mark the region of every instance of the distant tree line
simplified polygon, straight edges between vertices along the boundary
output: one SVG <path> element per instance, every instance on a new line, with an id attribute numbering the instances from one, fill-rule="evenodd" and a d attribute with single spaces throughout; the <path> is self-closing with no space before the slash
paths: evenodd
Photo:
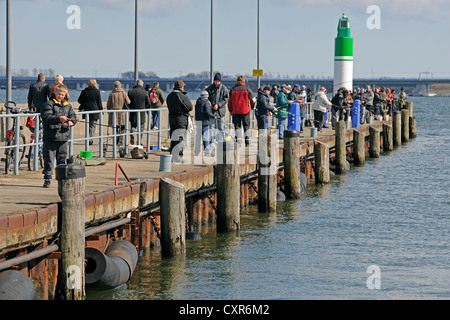
<path id="1" fill-rule="evenodd" d="M 40 73 L 44 73 L 47 77 L 54 77 L 56 74 L 54 69 L 52 68 L 34 68 L 30 71 L 29 69 L 25 68 L 15 69 L 17 68 L 12 68 L 11 70 L 12 76 L 17 77 L 38 77 L 36 76 Z M 6 67 L 2 65 L 0 65 L 0 76 L 2 77 L 6 76 Z"/>

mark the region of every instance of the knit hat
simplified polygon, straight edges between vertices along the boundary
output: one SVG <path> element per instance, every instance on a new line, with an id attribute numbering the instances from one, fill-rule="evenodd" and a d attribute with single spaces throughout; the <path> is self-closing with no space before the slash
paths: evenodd
<path id="1" fill-rule="evenodd" d="M 180 88 L 184 87 L 185 84 L 184 84 L 183 80 L 176 80 L 174 84 L 174 89 L 182 89 Z"/>
<path id="2" fill-rule="evenodd" d="M 208 91 L 204 90 L 201 92 L 201 97 L 209 97 Z"/>
<path id="3" fill-rule="evenodd" d="M 267 86 L 265 86 L 263 90 L 266 91 L 271 91 L 271 88 Z"/>
<path id="4" fill-rule="evenodd" d="M 220 73 L 216 73 L 214 77 L 214 81 L 221 81 L 221 74 Z"/>

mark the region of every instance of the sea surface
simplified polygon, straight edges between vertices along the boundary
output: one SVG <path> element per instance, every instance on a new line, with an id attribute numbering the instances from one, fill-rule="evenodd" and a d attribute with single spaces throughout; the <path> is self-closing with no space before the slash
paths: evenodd
<path id="1" fill-rule="evenodd" d="M 141 256 L 130 283 L 112 290 L 100 291 L 87 290 L 87 299 L 116 300 L 301 300 L 332 299 L 345 300 L 450 299 L 450 123 L 450 97 L 409 97 L 413 102 L 418 131 L 418 137 L 390 153 L 382 153 L 379 159 L 367 159 L 365 167 L 353 167 L 344 175 L 332 177 L 330 184 L 322 186 L 308 185 L 299 201 L 278 202 L 276 214 L 258 213 L 256 206 L 250 206 L 241 213 L 241 229 L 239 234 L 217 234 L 214 226 L 203 227 L 200 240 L 187 240 L 185 257 L 162 259 L 159 249 Z"/>

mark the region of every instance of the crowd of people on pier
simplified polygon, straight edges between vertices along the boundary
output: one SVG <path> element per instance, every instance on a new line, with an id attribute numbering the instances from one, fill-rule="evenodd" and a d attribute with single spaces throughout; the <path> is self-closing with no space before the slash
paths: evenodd
<path id="1" fill-rule="evenodd" d="M 258 130 L 269 129 L 269 121 L 271 114 L 277 119 L 276 130 L 279 138 L 283 138 L 284 131 L 290 108 L 293 103 L 298 103 L 300 108 L 300 134 L 304 131 L 306 116 L 306 106 L 308 102 L 313 102 L 314 119 L 310 119 L 320 132 L 330 118 L 333 129 L 336 121 L 348 121 L 355 100 L 360 100 L 360 124 L 366 123 L 372 115 L 376 120 L 385 119 L 395 111 L 402 109 L 407 98 L 403 87 L 397 96 L 394 89 L 376 87 L 373 91 L 370 86 L 348 90 L 342 87 L 329 100 L 326 87 L 321 87 L 316 94 L 304 85 L 278 85 L 259 87 L 256 95 L 248 85 L 244 76 L 238 76 L 235 85 L 229 89 L 222 83 L 221 73 L 216 73 L 212 83 L 201 91 L 200 96 L 193 105 L 187 96 L 183 80 L 176 80 L 172 91 L 165 97 L 157 82 L 144 86 L 143 80 L 138 80 L 133 88 L 127 92 L 123 89 L 120 81 L 115 81 L 106 105 L 107 110 L 142 110 L 150 108 L 159 108 L 167 104 L 171 141 L 169 150 L 172 154 L 172 162 L 181 162 L 183 155 L 183 143 L 186 138 L 186 133 L 192 125 L 190 114 L 193 110 L 196 123 L 195 140 L 200 143 L 195 144 L 194 154 L 199 155 L 203 145 L 203 156 L 211 156 L 216 144 L 226 140 L 226 119 L 227 109 L 230 114 L 235 131 L 235 141 L 240 145 L 250 146 L 250 134 L 251 112 L 255 113 Z M 45 81 L 45 75 L 40 73 L 37 81 L 30 86 L 27 104 L 41 114 L 43 126 L 44 187 L 50 187 L 54 159 L 58 165 L 66 162 L 69 136 L 69 127 L 74 126 L 78 121 L 71 105 L 69 91 L 63 83 L 64 79 L 60 74 L 55 77 L 55 85 L 49 86 Z M 77 100 L 79 104 L 78 111 L 103 111 L 102 98 L 95 79 L 90 79 L 86 88 L 82 90 Z M 130 112 L 130 144 L 134 146 L 136 132 L 143 132 L 146 121 L 146 112 Z M 117 134 L 124 134 L 126 125 L 124 113 L 118 112 L 114 125 L 112 113 L 108 118 L 108 126 L 117 128 Z M 100 113 L 89 113 L 89 137 L 94 137 Z M 159 111 L 154 111 L 148 120 L 153 130 L 157 130 L 160 122 Z M 122 136 L 119 135 L 117 142 L 122 144 Z M 94 144 L 92 138 L 88 144 Z M 83 114 L 83 119 L 88 118 Z"/>
<path id="2" fill-rule="evenodd" d="M 371 116 L 376 120 L 386 120 L 391 117 L 393 112 L 399 111 L 405 107 L 405 103 L 408 97 L 402 86 L 397 96 L 394 89 L 377 87 L 373 90 L 369 84 L 366 89 L 358 87 L 352 91 L 343 87 L 339 88 L 330 101 L 326 95 L 327 91 L 325 87 L 321 87 L 315 97 L 315 101 L 313 105 L 314 115 L 314 119 L 319 131 L 326 126 L 326 121 L 329 114 L 331 117 L 331 122 L 333 130 L 336 121 L 348 121 L 351 116 L 352 108 L 355 100 L 360 100 L 360 124 L 368 123 Z"/>

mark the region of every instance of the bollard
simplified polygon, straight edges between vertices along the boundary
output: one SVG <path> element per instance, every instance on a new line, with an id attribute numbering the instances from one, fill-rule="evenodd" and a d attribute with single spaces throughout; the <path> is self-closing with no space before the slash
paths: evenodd
<path id="1" fill-rule="evenodd" d="M 401 116 L 401 112 L 397 111 L 393 113 L 393 146 L 396 148 L 401 146 L 401 123 L 402 121 Z"/>
<path id="2" fill-rule="evenodd" d="M 160 156 L 160 162 L 159 171 L 166 172 L 171 172 L 172 155 L 170 154 L 157 154 L 157 156 Z"/>
<path id="3" fill-rule="evenodd" d="M 270 135 L 268 130 L 259 130 L 258 139 L 258 207 L 258 212 L 271 212 L 276 211 L 277 193 L 277 160 L 278 140 L 276 135 Z"/>
<path id="4" fill-rule="evenodd" d="M 60 269 L 58 273 L 60 289 L 59 292 L 60 298 L 64 300 L 85 300 L 85 273 L 84 269 L 85 247 L 85 168 L 82 164 L 76 163 L 70 164 L 59 165 L 55 168 L 56 178 L 58 181 L 58 192 L 62 200 L 61 205 L 61 258 Z"/>
<path id="5" fill-rule="evenodd" d="M 370 143 L 369 150 L 369 154 L 371 158 L 379 158 L 380 154 L 380 131 L 374 128 L 375 127 L 370 127 L 369 130 L 369 139 Z"/>
<path id="6" fill-rule="evenodd" d="M 383 150 L 386 151 L 392 151 L 393 149 L 393 131 L 392 126 L 387 124 L 383 124 Z"/>
<path id="7" fill-rule="evenodd" d="M 409 119 L 409 138 L 411 139 L 415 139 L 417 137 L 417 133 L 416 118 L 414 116 L 410 116 Z"/>
<path id="8" fill-rule="evenodd" d="M 224 232 L 239 231 L 240 227 L 240 170 L 238 162 L 238 154 L 237 146 L 234 140 L 218 143 L 216 151 L 217 155 L 217 163 L 216 167 L 217 185 L 217 232 Z"/>
<path id="9" fill-rule="evenodd" d="M 285 193 L 287 199 L 300 199 L 301 195 L 301 176 L 300 163 L 301 149 L 300 132 L 293 130 L 284 130 L 284 148 L 283 152 Z"/>
<path id="10" fill-rule="evenodd" d="M 318 141 L 317 140 L 314 147 L 315 161 L 315 166 L 314 170 L 315 174 L 315 184 L 325 184 L 330 183 L 329 162 L 329 147 L 326 145 Z"/>
<path id="11" fill-rule="evenodd" d="M 406 101 L 405 104 L 405 110 L 406 108 L 409 112 L 409 116 L 412 117 L 413 115 L 413 102 L 411 101 Z"/>
<path id="12" fill-rule="evenodd" d="M 160 205 L 161 244 L 162 254 L 163 257 L 172 257 L 183 254 L 185 250 L 186 217 L 185 214 L 185 194 L 184 185 L 176 181 L 166 178 L 160 178 L 160 191 L 159 195 Z"/>
<path id="13" fill-rule="evenodd" d="M 353 151 L 354 165 L 359 166 L 364 166 L 365 164 L 365 135 L 357 130 L 354 130 L 353 135 Z"/>
<path id="14" fill-rule="evenodd" d="M 335 121 L 335 146 L 336 168 L 336 173 L 341 174 L 345 174 L 347 165 L 346 154 L 346 136 L 345 121 Z"/>

